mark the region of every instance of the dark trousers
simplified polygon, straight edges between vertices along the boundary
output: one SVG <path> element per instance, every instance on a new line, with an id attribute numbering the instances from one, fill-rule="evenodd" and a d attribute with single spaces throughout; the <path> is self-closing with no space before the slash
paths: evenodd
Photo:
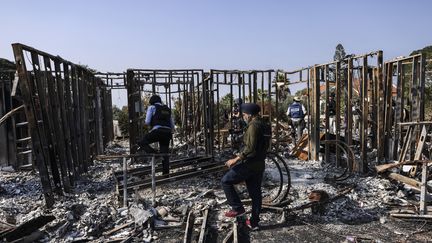
<path id="1" fill-rule="evenodd" d="M 299 140 L 300 142 L 301 136 L 302 138 L 304 127 L 305 129 L 305 124 L 304 119 L 296 120 L 298 119 L 292 119 L 291 122 L 292 131 L 296 134 L 292 134 L 293 136 L 295 135 L 296 137 L 295 145 Z"/>
<path id="2" fill-rule="evenodd" d="M 225 193 L 228 202 L 232 209 L 238 212 L 240 211 L 244 211 L 243 205 L 234 187 L 234 185 L 239 183 L 245 181 L 249 195 L 252 200 L 252 214 L 250 220 L 252 224 L 256 224 L 260 221 L 259 216 L 261 210 L 262 200 L 261 181 L 262 183 L 263 172 L 255 172 L 251 170 L 244 164 L 238 164 L 231 168 L 223 177 L 221 181 L 223 189 Z"/>
<path id="3" fill-rule="evenodd" d="M 170 141 L 172 138 L 172 134 L 170 129 L 160 128 L 153 130 L 145 135 L 144 136 L 142 140 L 138 142 L 138 145 L 143 148 L 145 152 L 150 153 L 156 153 L 158 152 L 149 145 L 156 142 L 159 142 L 160 152 L 161 153 L 165 153 L 165 154 L 169 153 L 169 145 Z M 165 174 L 169 174 L 169 156 L 164 156 L 162 163 L 163 172 L 164 176 Z"/>

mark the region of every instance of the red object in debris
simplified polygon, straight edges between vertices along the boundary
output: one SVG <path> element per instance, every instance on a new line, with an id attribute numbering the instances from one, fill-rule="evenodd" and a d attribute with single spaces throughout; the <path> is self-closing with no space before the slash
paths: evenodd
<path id="1" fill-rule="evenodd" d="M 255 231 L 259 230 L 259 227 L 258 223 L 257 225 L 252 225 L 249 218 L 248 220 L 247 218 L 246 223 L 246 225 L 251 229 L 249 230 Z"/>
<path id="2" fill-rule="evenodd" d="M 225 212 L 225 216 L 228 217 L 233 217 L 231 218 L 243 215 L 245 212 L 245 210 L 244 210 L 240 212 L 238 212 L 234 210 L 230 210 L 230 211 Z"/>

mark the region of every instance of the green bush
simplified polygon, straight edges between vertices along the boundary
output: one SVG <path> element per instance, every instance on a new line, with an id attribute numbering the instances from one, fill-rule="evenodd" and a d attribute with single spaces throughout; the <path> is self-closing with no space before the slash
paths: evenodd
<path id="1" fill-rule="evenodd" d="M 119 125 L 120 130 L 124 137 L 129 135 L 129 124 L 128 107 L 126 106 L 124 106 L 121 110 L 117 111 L 117 114 Z"/>

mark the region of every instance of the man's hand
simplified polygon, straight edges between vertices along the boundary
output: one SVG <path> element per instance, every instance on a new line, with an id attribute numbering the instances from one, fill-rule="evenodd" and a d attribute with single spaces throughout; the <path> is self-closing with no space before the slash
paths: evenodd
<path id="1" fill-rule="evenodd" d="M 225 164 L 228 168 L 230 168 L 236 164 L 240 159 L 241 158 L 237 157 L 236 158 L 228 160 Z"/>

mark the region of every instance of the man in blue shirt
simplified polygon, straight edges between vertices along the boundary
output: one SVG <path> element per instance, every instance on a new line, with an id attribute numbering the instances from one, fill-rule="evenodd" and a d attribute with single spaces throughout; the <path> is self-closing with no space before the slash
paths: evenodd
<path id="1" fill-rule="evenodd" d="M 160 96 L 154 94 L 149 101 L 150 105 L 147 110 L 146 114 L 145 123 L 146 125 L 151 127 L 151 129 L 143 138 L 138 144 L 140 146 L 139 150 L 143 150 L 148 153 L 156 153 L 158 152 L 149 145 L 159 141 L 160 153 L 167 154 L 169 153 L 169 144 L 172 137 L 172 133 L 174 128 L 174 124 L 171 113 L 171 109 L 167 106 L 162 103 Z M 165 175 L 169 174 L 169 156 L 164 156 L 162 163 L 163 170 L 163 174 Z"/>
<path id="2" fill-rule="evenodd" d="M 296 96 L 295 98 L 294 96 L 294 102 L 289 106 L 287 111 L 287 115 L 290 120 L 290 123 L 294 133 L 296 135 L 296 139 L 295 143 L 297 143 L 297 141 L 299 141 L 302 136 L 305 125 L 304 118 L 306 114 L 306 110 L 304 106 L 299 102 L 301 101 L 300 97 Z"/>

